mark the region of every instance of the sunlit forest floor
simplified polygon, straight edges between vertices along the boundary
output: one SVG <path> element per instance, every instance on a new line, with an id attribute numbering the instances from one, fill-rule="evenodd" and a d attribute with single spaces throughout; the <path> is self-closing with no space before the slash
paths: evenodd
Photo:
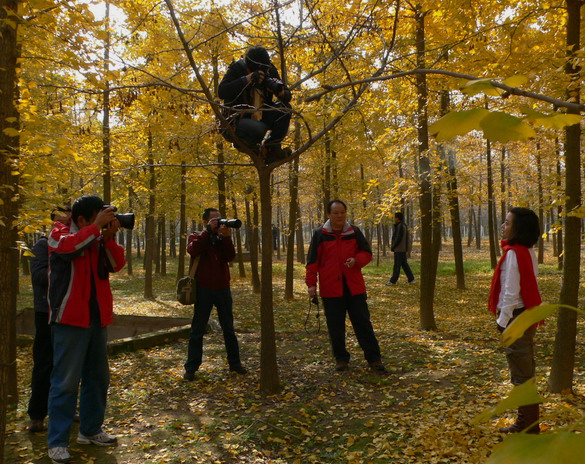
<path id="1" fill-rule="evenodd" d="M 465 248 L 467 290 L 456 290 L 451 247 L 445 246 L 442 252 L 435 300 L 436 332 L 421 332 L 418 313 L 419 285 L 407 285 L 403 274 L 395 287 L 384 286 L 392 266 L 390 254 L 365 268 L 372 319 L 389 373 L 381 376 L 369 370 L 348 324 L 348 348 L 353 357 L 348 372 L 335 373 L 323 315 L 319 332 L 314 310 L 305 328 L 308 307 L 301 264 L 295 268 L 295 300 L 284 301 L 284 257 L 274 265 L 275 313 L 281 393 L 269 397 L 259 393 L 260 332 L 259 327 L 259 297 L 251 291 L 248 267 L 246 279 L 238 278 L 237 265 L 232 271 L 235 321 L 244 363 L 250 374 L 243 376 L 228 373 L 221 332 L 206 335 L 204 361 L 194 383 L 182 381 L 187 340 L 158 348 L 115 356 L 110 361 L 112 375 L 105 428 L 118 436 L 119 444 L 113 448 L 89 447 L 75 444 L 76 428 L 72 433 L 71 450 L 75 463 L 299 463 L 483 463 L 503 437 L 496 430 L 510 423 L 512 412 L 476 427 L 470 424 L 472 418 L 504 397 L 510 388 L 506 364 L 491 315 L 485 309 L 492 271 L 486 249 Z M 9 463 L 50 463 L 46 455 L 46 434 L 31 435 L 26 431 L 31 361 L 30 347 L 18 349 L 19 405 L 9 418 L 8 459 Z M 123 272 L 113 278 L 116 313 L 167 316 L 191 316 L 193 311 L 174 302 L 174 275 L 155 278 L 157 300 L 145 302 L 142 297 L 142 274 L 139 268 L 131 279 Z M 556 319 L 551 319 L 537 334 L 537 376 L 540 393 L 555 402 L 543 405 L 543 429 L 550 432 L 582 419 L 585 402 L 579 395 L 564 400 L 547 392 L 547 380 L 552 358 Z M 539 279 L 544 301 L 557 302 L 561 280 L 554 256 L 548 254 Z M 583 336 L 579 335 L 574 391 L 582 393 L 585 386 L 585 360 L 583 356 Z M 19 307 L 30 306 L 32 299 L 28 277 L 23 276 Z M 410 259 L 415 275 L 419 276 L 418 253 Z"/>

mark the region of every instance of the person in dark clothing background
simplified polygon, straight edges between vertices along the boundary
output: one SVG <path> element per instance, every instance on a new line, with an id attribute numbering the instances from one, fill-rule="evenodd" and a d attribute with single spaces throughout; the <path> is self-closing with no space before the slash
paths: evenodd
<path id="1" fill-rule="evenodd" d="M 33 366 L 31 382 L 31 394 L 27 411 L 30 418 L 29 431 L 34 433 L 46 430 L 44 420 L 47 416 L 51 374 L 53 365 L 53 353 L 51 341 L 51 329 L 49 323 L 49 307 L 47 299 L 48 287 L 48 240 L 47 236 L 42 236 L 35 244 L 31 250 L 34 256 L 31 260 L 31 275 L 34 299 L 35 321 L 35 334 L 33 348 Z M 60 222 L 64 224 L 69 224 L 72 210 L 68 207 L 59 207 L 51 213 L 51 220 Z"/>
<path id="2" fill-rule="evenodd" d="M 184 366 L 185 370 L 183 378 L 188 381 L 193 381 L 202 362 L 203 350 L 203 341 L 212 308 L 216 306 L 218 314 L 218 319 L 223 332 L 229 370 L 241 374 L 246 374 L 247 370 L 241 364 L 238 341 L 235 332 L 233 322 L 232 299 L 230 287 L 230 276 L 228 264 L 235 258 L 235 249 L 232 241 L 230 228 L 219 224 L 220 212 L 214 208 L 206 208 L 202 217 L 206 227 L 204 231 L 191 234 L 188 239 L 187 251 L 193 258 L 200 257 L 195 275 L 197 286 L 196 291 L 197 295 L 188 346 L 187 360 Z"/>
<path id="3" fill-rule="evenodd" d="M 401 268 L 404 270 L 409 284 L 413 284 L 415 279 L 411 269 L 407 261 L 407 254 L 410 250 L 410 246 L 411 242 L 410 237 L 410 233 L 404 219 L 404 214 L 398 211 L 395 215 L 395 221 L 391 245 L 391 250 L 394 254 L 394 264 L 392 277 L 385 285 L 395 285 L 399 277 Z"/>
<path id="4" fill-rule="evenodd" d="M 291 118 L 291 92 L 280 79 L 277 69 L 272 63 L 266 49 L 258 46 L 250 48 L 246 53 L 245 57 L 231 63 L 218 88 L 218 95 L 225 103 L 224 115 L 235 124 L 235 133 L 238 139 L 264 157 L 267 164 L 288 157 L 292 152 L 290 148 L 282 148 L 281 143 L 288 131 Z M 228 141 L 234 142 L 226 130 L 221 133 Z M 265 138 L 268 131 L 271 133 Z M 274 96 L 278 101 L 273 101 Z"/>

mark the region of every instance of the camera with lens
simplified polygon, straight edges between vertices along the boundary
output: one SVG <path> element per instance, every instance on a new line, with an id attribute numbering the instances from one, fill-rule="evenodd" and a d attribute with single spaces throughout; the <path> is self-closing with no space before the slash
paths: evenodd
<path id="1" fill-rule="evenodd" d="M 274 94 L 277 95 L 281 93 L 284 88 L 284 84 L 281 80 L 274 78 L 269 77 L 265 77 L 264 81 L 265 85 L 266 88 Z"/>
<path id="2" fill-rule="evenodd" d="M 226 219 L 220 218 L 218 221 L 218 225 L 223 225 L 227 227 L 239 229 L 242 225 L 242 224 L 241 220 L 237 219 Z"/>
<path id="3" fill-rule="evenodd" d="M 135 217 L 134 213 L 121 213 L 113 215 L 119 222 L 121 227 L 127 229 L 133 229 L 135 224 Z M 115 212 L 117 211 L 117 207 L 110 205 L 104 205 L 102 209 L 106 209 L 111 208 Z"/>

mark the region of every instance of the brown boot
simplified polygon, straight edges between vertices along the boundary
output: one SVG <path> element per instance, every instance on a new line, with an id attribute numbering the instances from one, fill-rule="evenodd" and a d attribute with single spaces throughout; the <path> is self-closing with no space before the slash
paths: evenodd
<path id="1" fill-rule="evenodd" d="M 499 428 L 500 433 L 518 433 L 524 431 L 531 434 L 540 434 L 539 419 L 539 404 L 533 404 L 519 407 L 516 422 L 508 427 Z"/>

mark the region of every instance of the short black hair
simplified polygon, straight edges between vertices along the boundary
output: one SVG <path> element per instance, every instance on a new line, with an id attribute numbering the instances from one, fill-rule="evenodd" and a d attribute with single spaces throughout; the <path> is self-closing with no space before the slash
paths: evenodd
<path id="1" fill-rule="evenodd" d="M 85 195 L 77 199 L 76 199 L 71 208 L 72 214 L 72 218 L 73 222 L 77 224 L 77 220 L 80 216 L 84 217 L 87 221 L 91 220 L 91 219 L 95 213 L 100 211 L 103 209 L 104 203 L 102 199 L 98 196 L 94 195 Z"/>
<path id="2" fill-rule="evenodd" d="M 533 210 L 521 207 L 514 207 L 508 211 L 513 214 L 511 237 L 507 238 L 510 245 L 517 244 L 523 245 L 527 247 L 532 247 L 538 242 L 541 233 L 540 229 L 539 218 Z"/>
<path id="3" fill-rule="evenodd" d="M 252 71 L 256 71 L 263 68 L 270 66 L 271 62 L 270 57 L 267 51 L 264 47 L 256 46 L 252 47 L 246 52 L 245 59 L 246 66 Z"/>
<path id="4" fill-rule="evenodd" d="M 342 200 L 336 199 L 335 200 L 331 200 L 327 205 L 327 207 L 326 209 L 328 214 L 331 213 L 332 208 L 333 204 L 338 203 L 342 205 L 343 205 L 344 209 L 347 210 L 347 206 L 346 205 Z"/>
<path id="5" fill-rule="evenodd" d="M 394 217 L 398 219 L 402 222 L 404 222 L 404 214 L 401 212 L 396 212 L 394 215 Z"/>
<path id="6" fill-rule="evenodd" d="M 210 213 L 213 212 L 219 212 L 219 210 L 215 208 L 206 208 L 203 213 L 202 217 L 204 220 L 208 220 L 210 217 Z"/>

